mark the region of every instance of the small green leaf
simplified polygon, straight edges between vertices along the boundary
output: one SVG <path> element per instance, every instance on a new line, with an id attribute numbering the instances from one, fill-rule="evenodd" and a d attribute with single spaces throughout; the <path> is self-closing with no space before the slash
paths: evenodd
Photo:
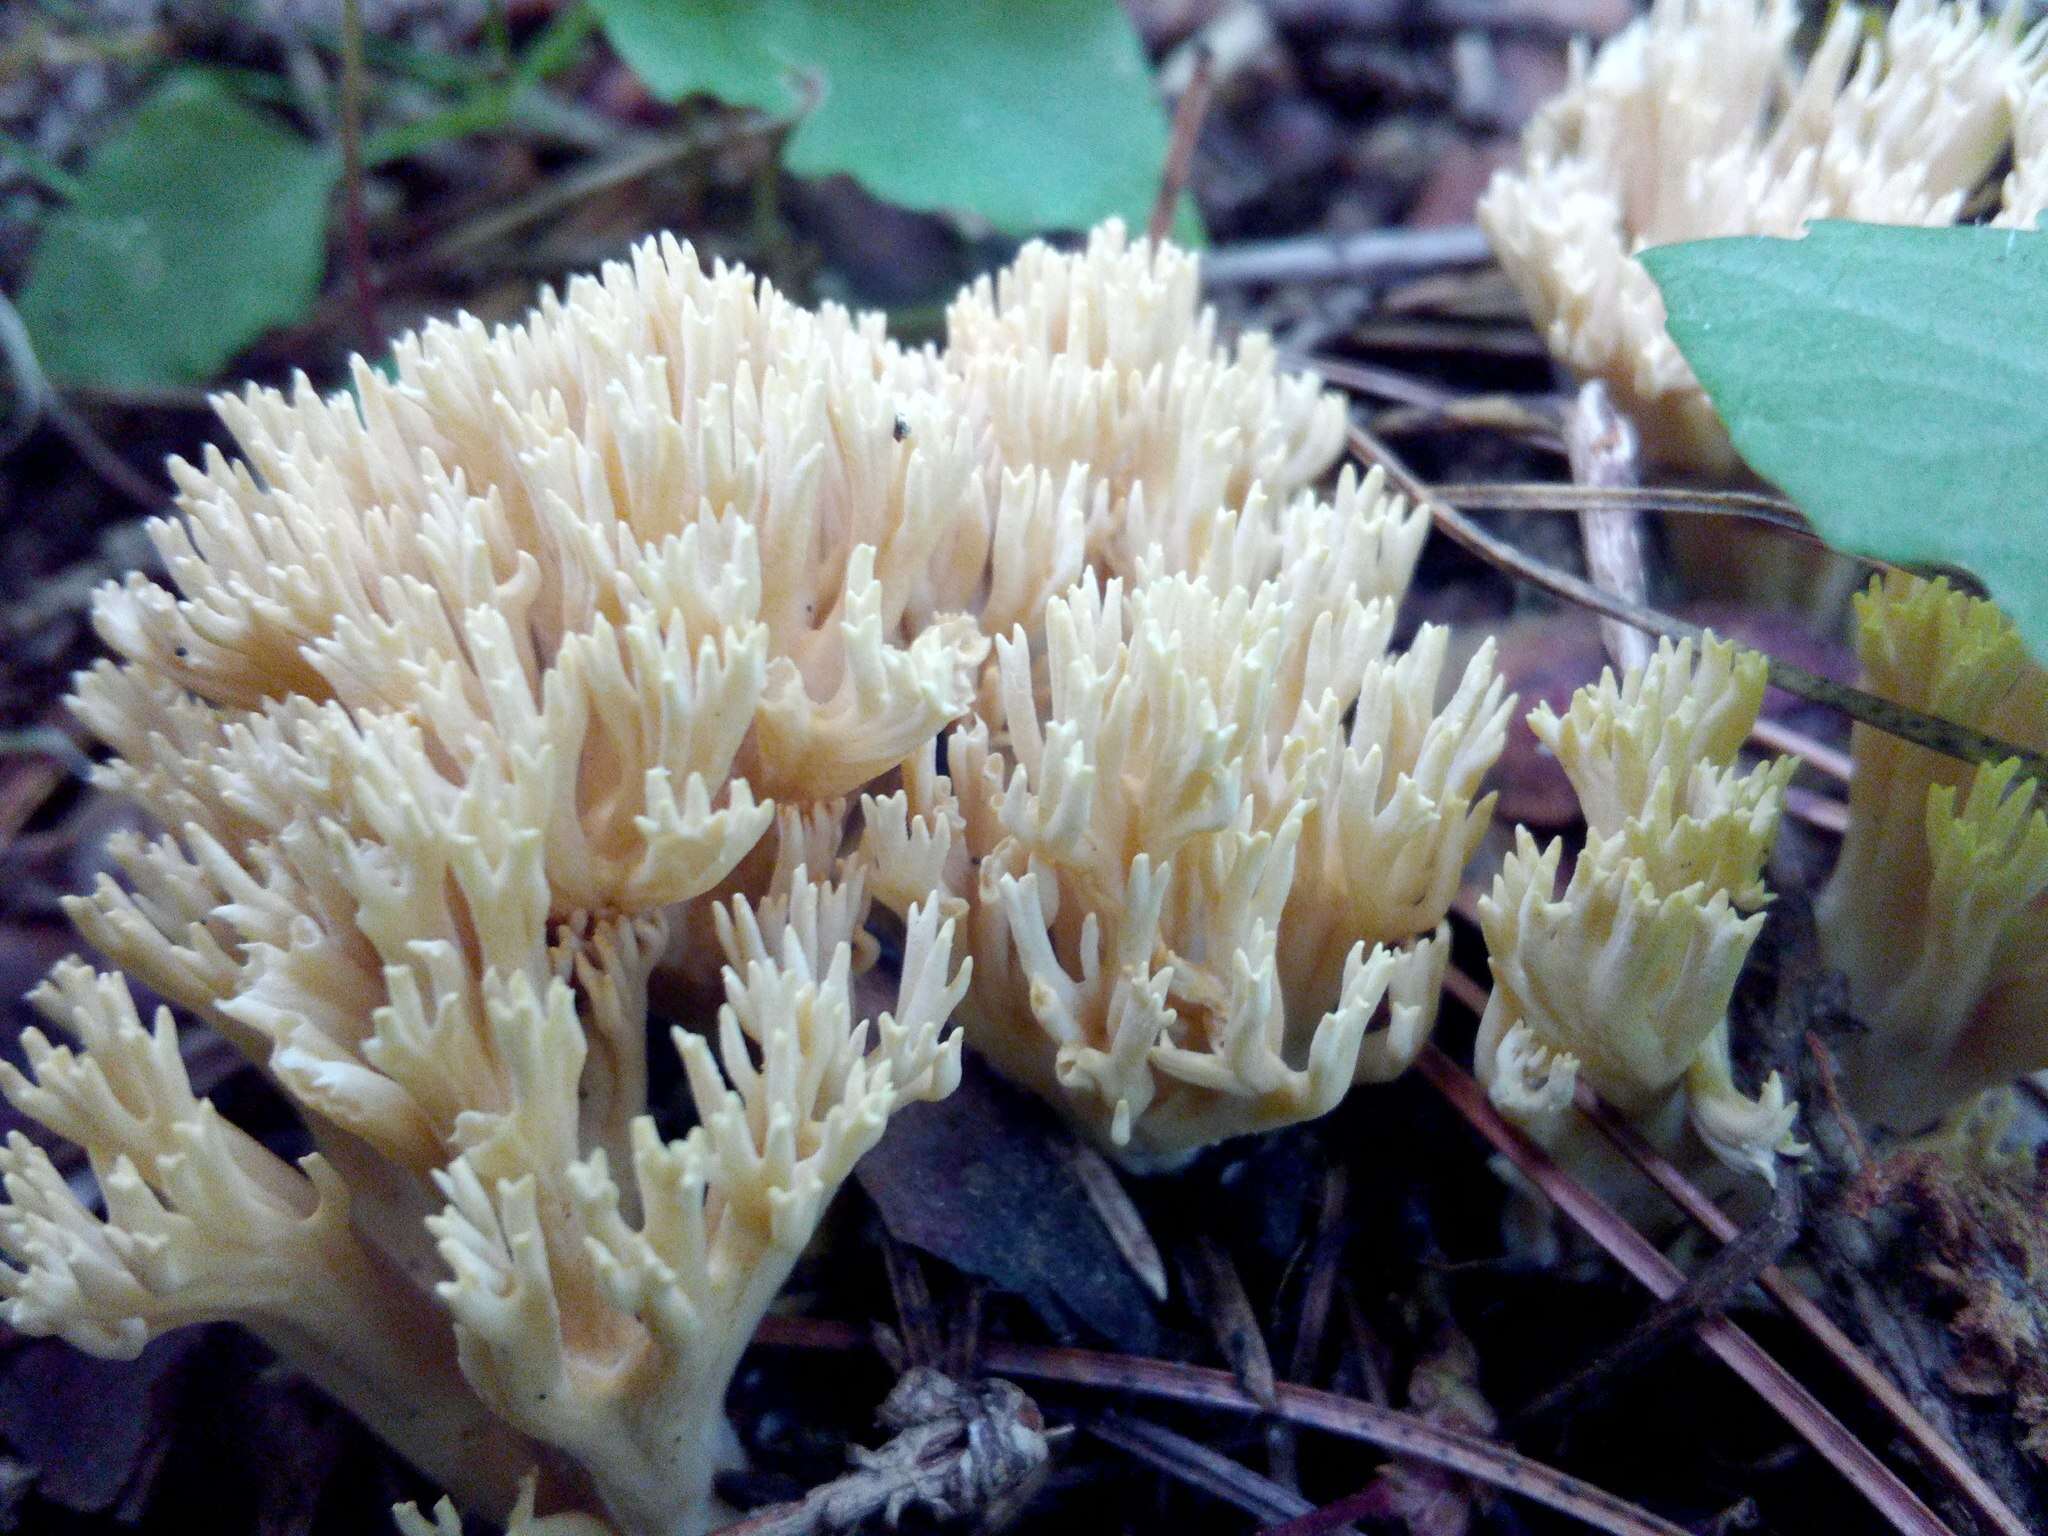
<path id="1" fill-rule="evenodd" d="M 698 92 L 777 114 L 803 105 L 807 77 L 823 94 L 788 141 L 787 169 L 801 176 L 850 173 L 878 197 L 910 208 L 972 210 L 1008 232 L 1085 227 L 1115 213 L 1142 224 L 1156 193 L 1166 146 L 1166 126 L 1139 41 L 1117 0 L 700 0 L 596 0 L 610 42 L 654 93 L 672 101 Z"/>
<path id="2" fill-rule="evenodd" d="M 1722 239 L 1649 250 L 1643 259 L 1665 295 L 1671 333 L 1706 388 L 1744 460 L 1791 496 L 1831 545 L 1900 563 L 1952 565 L 1973 573 L 2017 624 L 2035 656 L 2048 661 L 2048 233 L 1974 227 L 1918 229 L 1827 222 L 1814 225 L 1804 240 Z"/>
<path id="3" fill-rule="evenodd" d="M 79 179 L 76 197 L 48 220 L 18 307 L 44 370 L 55 382 L 131 386 L 207 383 L 230 358 L 270 329 L 301 317 L 318 291 L 323 270 L 329 195 L 339 172 L 339 158 L 237 100 L 227 85 L 208 73 L 181 70 L 151 95 L 120 134 L 100 147 Z"/>

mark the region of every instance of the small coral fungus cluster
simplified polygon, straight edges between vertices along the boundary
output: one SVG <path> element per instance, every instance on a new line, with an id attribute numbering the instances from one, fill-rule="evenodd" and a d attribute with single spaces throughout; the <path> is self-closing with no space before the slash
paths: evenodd
<path id="1" fill-rule="evenodd" d="M 138 575 L 99 594 L 97 626 L 115 656 L 79 679 L 75 709 L 112 751 L 101 775 L 162 829 L 117 849 L 124 876 L 71 903 L 80 931 L 129 978 L 67 961 L 35 998 L 51 1026 L 0 1084 L 26 1115 L 87 1152 L 104 1205 L 86 1204 L 33 1142 L 12 1138 L 0 1224 L 6 1321 L 112 1355 L 194 1321 L 243 1322 L 476 1512 L 670 1534 L 712 1522 L 711 1476 L 733 1452 L 721 1401 L 741 1350 L 850 1168 L 902 1104 L 951 1091 L 965 1041 L 1135 1168 L 1171 1166 L 1216 1139 L 1323 1113 L 1355 1082 L 1400 1072 L 1432 1024 L 1451 895 L 1492 808 L 1478 790 L 1508 720 L 1488 649 L 1447 680 L 1445 635 L 1427 628 L 1403 655 L 1388 644 L 1426 523 L 1371 476 L 1312 492 L 1342 444 L 1342 406 L 1310 380 L 1283 379 L 1263 338 L 1219 345 L 1189 257 L 1106 229 L 1077 255 L 1036 247 L 952 306 L 944 350 L 904 350 L 873 321 L 793 306 L 765 284 L 661 239 L 498 332 L 467 319 L 402 339 L 390 374 L 358 366 L 352 395 L 255 390 L 220 405 L 242 454 L 175 466 L 182 518 L 152 525 L 169 585 Z M 292 1165 L 193 1095 L 169 1007 L 144 1022 L 130 980 L 220 1030 L 293 1104 L 316 1151 Z M 682 1062 L 695 1122 L 671 1137 L 648 1112 L 650 998 Z M 874 904 L 901 915 L 901 957 L 871 1018 L 854 979 L 875 963 Z"/>
<path id="2" fill-rule="evenodd" d="M 1670 1147 L 1689 1131 L 1724 1163 L 1774 1178 L 1777 1156 L 1801 1150 L 1791 1131 L 1796 1114 L 1774 1073 L 1753 1101 L 1733 1081 L 1726 1011 L 1746 955 L 1762 924 L 1763 873 L 1794 761 L 1786 758 L 1744 771 L 1734 760 L 1756 721 L 1765 686 L 1764 658 L 1710 638 L 1701 649 L 1668 643 L 1618 686 L 1611 674 L 1576 695 L 1564 717 L 1539 708 L 1529 723 L 1562 764 L 1580 797 L 1587 837 L 1562 896 L 1554 891 L 1563 843 L 1539 850 L 1525 830 L 1479 908 L 1495 978 L 1474 1057 L 1478 1075 L 1501 1111 L 1543 1140 L 1582 1150 L 1590 1144 L 1572 1101 L 1581 1073 L 1604 1099 Z"/>

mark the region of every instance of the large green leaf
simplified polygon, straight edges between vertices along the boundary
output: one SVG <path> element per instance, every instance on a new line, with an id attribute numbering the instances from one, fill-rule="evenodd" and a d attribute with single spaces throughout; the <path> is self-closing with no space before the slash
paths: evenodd
<path id="1" fill-rule="evenodd" d="M 202 71 L 180 71 L 155 90 L 121 132 L 98 150 L 80 178 L 74 200 L 49 218 L 18 306 L 45 372 L 56 382 L 123 386 L 206 383 L 234 355 L 268 330 L 301 317 L 317 292 L 323 269 L 330 192 L 338 174 L 339 158 L 240 102 L 220 80 Z"/>
<path id="2" fill-rule="evenodd" d="M 1821 222 L 1801 240 L 1725 239 L 1653 249 L 1643 258 L 1663 291 L 1672 334 L 1701 380 L 1746 462 L 1793 498 L 1830 544 L 1897 562 L 1953 565 L 1973 573 L 2019 626 L 2035 656 L 2048 660 L 2048 233 L 1982 228 L 1919 229 Z"/>
<path id="3" fill-rule="evenodd" d="M 1167 130 L 1138 38 L 1115 0 L 596 0 L 610 42 L 656 94 L 671 100 L 700 93 L 779 114 L 803 103 L 808 78 L 823 94 L 789 139 L 785 163 L 799 176 L 848 172 L 882 199 L 913 208 L 972 210 L 1008 232 L 1084 227 L 1114 213 L 1142 222 L 1157 191 Z"/>

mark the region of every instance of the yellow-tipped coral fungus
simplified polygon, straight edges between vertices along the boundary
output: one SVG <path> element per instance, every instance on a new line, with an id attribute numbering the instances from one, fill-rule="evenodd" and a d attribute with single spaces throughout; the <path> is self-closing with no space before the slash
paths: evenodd
<path id="1" fill-rule="evenodd" d="M 1982 1092 L 2048 1066 L 2048 809 L 2037 805 L 2042 788 L 2012 761 L 1975 767 L 1859 723 L 1853 730 L 1850 814 L 1840 859 L 1817 907 L 1824 953 L 1849 978 L 1853 1006 L 1870 1033 L 1841 1043 L 1848 1089 L 1858 1110 L 1901 1132 L 1924 1129 L 1970 1103 Z M 1896 574 L 1878 580 L 1857 600 L 1858 644 L 1866 688 L 1892 700 L 2037 750 L 2048 748 L 2048 671 L 2028 657 L 2016 628 L 1992 605 L 1934 581 Z"/>
<path id="2" fill-rule="evenodd" d="M 1561 761 L 1580 798 L 1589 831 L 1562 896 L 1556 890 L 1563 842 L 1541 850 L 1525 831 L 1479 908 L 1494 980 L 1474 1053 L 1478 1074 L 1498 1109 L 1541 1139 L 1564 1148 L 1584 1141 L 1572 1096 L 1580 1078 L 1669 1149 L 1690 1130 L 1723 1163 L 1773 1178 L 1779 1156 L 1799 1150 L 1791 1130 L 1797 1114 L 1775 1073 L 1752 1100 L 1733 1083 L 1726 1012 L 1739 972 L 1764 918 L 1743 913 L 1766 900 L 1761 878 L 1793 763 L 1783 759 L 1745 772 L 1733 762 L 1763 702 L 1763 658 L 1710 638 L 1699 647 L 1666 641 L 1644 667 L 1580 690 L 1563 717 L 1539 707 L 1529 725 Z"/>

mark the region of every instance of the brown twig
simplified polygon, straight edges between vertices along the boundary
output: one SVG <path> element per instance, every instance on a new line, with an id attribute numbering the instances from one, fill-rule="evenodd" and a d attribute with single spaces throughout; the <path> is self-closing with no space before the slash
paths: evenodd
<path id="1" fill-rule="evenodd" d="M 1325 1173 L 1323 1197 L 1319 1205 L 1317 1226 L 1309 1247 L 1288 1372 L 1290 1380 L 1312 1381 L 1322 1350 L 1330 1312 L 1334 1302 L 1349 1226 L 1346 1217 L 1348 1178 L 1342 1164 L 1333 1164 Z"/>
<path id="2" fill-rule="evenodd" d="M 1415 427 L 1442 424 L 1493 431 L 1521 437 L 1543 447 L 1564 452 L 1560 436 L 1561 402 L 1553 395 L 1464 394 L 1402 369 L 1350 359 L 1290 351 L 1282 353 L 1283 367 L 1314 374 L 1324 382 L 1351 392 L 1397 403 L 1394 410 L 1382 410 L 1374 419 L 1383 432 L 1396 417 L 1406 419 Z M 1537 488 L 1553 492 L 1558 488 L 1545 484 Z"/>
<path id="3" fill-rule="evenodd" d="M 157 483 L 131 466 L 85 419 L 60 397 L 45 405 L 44 419 L 70 446 L 97 478 L 148 514 L 163 513 L 171 495 L 168 485 Z"/>
<path id="4" fill-rule="evenodd" d="M 62 437 L 98 479 L 149 513 L 161 512 L 170 493 L 134 469 L 115 451 L 49 382 L 43 372 L 32 341 L 15 308 L 5 295 L 0 293 L 0 356 L 14 385 L 16 418 L 0 436 L 0 458 L 12 452 L 40 424 L 47 425 Z"/>
<path id="5" fill-rule="evenodd" d="M 1582 514 L 1591 509 L 1737 518 L 1762 523 L 1808 543 L 1828 547 L 1789 499 L 1769 492 L 1676 487 L 1518 482 L 1445 482 L 1434 487 L 1436 495 L 1456 506 L 1479 510 Z M 1457 420 L 1458 409 L 1497 397 L 1465 395 L 1401 370 L 1355 360 L 1315 356 L 1289 356 L 1283 359 L 1289 366 L 1314 373 L 1330 384 Z M 1844 556 L 1879 570 L 1899 569 L 1889 561 L 1840 551 Z M 1555 423 L 1543 424 L 1554 433 Z"/>
<path id="6" fill-rule="evenodd" d="M 673 133 L 629 143 L 625 148 L 554 178 L 527 194 L 495 206 L 426 243 L 417 253 L 384 273 L 388 281 L 441 269 L 471 252 L 495 245 L 527 226 L 545 220 L 580 201 L 645 177 L 670 165 L 738 137 L 786 131 L 796 118 L 765 119 L 749 115 L 735 120 L 724 116 Z"/>
<path id="7" fill-rule="evenodd" d="M 1616 1496 L 1484 1438 L 1429 1423 L 1414 1415 L 1380 1408 L 1317 1389 L 1281 1383 L 1277 1411 L 1292 1423 L 1367 1443 L 1438 1466 L 1526 1498 L 1616 1536 L 1678 1536 L 1676 1526 Z M 1225 1373 L 1171 1362 L 1098 1355 L 1089 1352 L 1004 1344 L 990 1347 L 988 1365 L 1005 1373 L 1136 1392 L 1203 1406 L 1255 1412 L 1259 1405 Z"/>
<path id="8" fill-rule="evenodd" d="M 2006 1536 L 2028 1536 L 2027 1527 L 1961 1452 L 1795 1282 L 1773 1265 L 1757 1273 L 1757 1283 L 1837 1364 L 1891 1420 L 1908 1442 L 1958 1493 L 1987 1527 Z M 1737 1241 L 1743 1229 L 1582 1080 L 1576 1088 L 1575 1106 L 1629 1160 L 1686 1215 L 1719 1242 Z M 1446 973 L 1445 990 L 1476 1015 L 1486 1003 L 1485 985 L 1454 967 Z M 1818 1038 L 1809 1036 L 1808 1048 L 1814 1055 L 1825 1094 L 1833 1089 L 1832 1058 Z M 1852 1142 L 1869 1162 L 1859 1129 L 1835 1100 L 1833 1107 Z"/>
<path id="9" fill-rule="evenodd" d="M 1277 1407 L 1277 1380 L 1269 1351 L 1242 1280 L 1228 1252 L 1207 1232 L 1194 1232 L 1179 1249 L 1184 1280 L 1195 1301 L 1195 1310 L 1206 1322 L 1219 1351 L 1242 1386 L 1269 1412 Z"/>
<path id="10" fill-rule="evenodd" d="M 1538 363 L 1549 358 L 1546 345 L 1522 320 L 1493 322 L 1449 316 L 1404 316 L 1390 311 L 1383 317 L 1370 318 L 1355 325 L 1350 333 L 1353 343 L 1360 348 L 1423 352 L 1462 353 L 1478 357 L 1520 359 Z"/>
<path id="11" fill-rule="evenodd" d="M 1346 1337 L 1342 1364 L 1354 1371 L 1367 1400 L 1378 1406 L 1391 1407 L 1393 1399 L 1386 1366 L 1387 1348 L 1359 1302 L 1353 1278 L 1347 1274 L 1339 1277 L 1338 1294 Z"/>
<path id="12" fill-rule="evenodd" d="M 115 409 L 210 415 L 213 410 L 213 391 L 201 386 L 170 385 L 78 383 L 66 386 L 65 396 L 86 409 Z"/>
<path id="13" fill-rule="evenodd" d="M 721 112 L 671 133 L 629 136 L 619 148 L 551 178 L 525 195 L 492 206 L 412 244 L 407 253 L 372 272 L 373 285 L 389 290 L 454 267 L 472 253 L 504 246 L 518 230 L 553 217 L 582 201 L 655 174 L 676 163 L 756 135 L 769 138 L 791 131 L 819 97 L 821 88 L 812 76 L 802 73 L 794 78 L 807 93 L 791 114 L 768 118 L 753 113 Z M 287 338 L 323 334 L 340 326 L 350 305 L 347 292 L 330 286 L 308 318 L 283 335 Z"/>
<path id="14" fill-rule="evenodd" d="M 1346 1530 L 1354 1520 L 1387 1515 L 1384 1485 L 1377 1480 L 1364 1488 L 1331 1503 L 1310 1510 L 1280 1523 L 1264 1527 L 1256 1536 L 1321 1536 L 1325 1533 Z"/>
<path id="15" fill-rule="evenodd" d="M 1757 1282 L 1877 1405 L 1921 1456 L 1950 1484 L 1988 1528 L 2007 1536 L 2027 1536 L 2027 1527 L 1955 1445 L 1915 1407 L 1900 1387 L 1875 1364 L 1794 1281 L 1773 1265 L 1757 1273 Z M 1742 1229 L 1628 1122 L 1608 1106 L 1582 1081 L 1576 1090 L 1575 1105 L 1599 1131 L 1704 1231 L 1723 1243 L 1737 1240 Z M 1445 990 L 1474 1013 L 1483 1011 L 1487 995 L 1483 984 L 1454 968 L 1446 974 Z M 1819 1040 L 1809 1037 L 1825 1092 L 1832 1088 L 1832 1060 Z M 1852 1118 L 1841 1112 L 1838 1101 L 1833 1105 L 1853 1142 L 1867 1154 Z"/>
<path id="16" fill-rule="evenodd" d="M 1214 54 L 1207 45 L 1195 45 L 1192 73 L 1174 108 L 1168 149 L 1157 195 L 1148 223 L 1147 235 L 1155 242 L 1164 240 L 1173 233 L 1178 207 L 1190 176 L 1195 149 L 1214 94 Z"/>
<path id="17" fill-rule="evenodd" d="M 1383 438 L 1441 430 L 1447 428 L 1488 433 L 1518 439 L 1528 447 L 1562 456 L 1565 452 L 1557 420 L 1539 404 L 1501 393 L 1460 397 L 1440 406 L 1392 406 L 1378 412 L 1372 418 L 1375 432 Z"/>
<path id="18" fill-rule="evenodd" d="M 1444 410 L 1465 397 L 1431 380 L 1392 367 L 1346 359 L 1283 352 L 1281 360 L 1284 367 L 1315 374 L 1325 382 L 1353 392 L 1365 393 L 1386 400 L 1430 410 Z"/>
<path id="19" fill-rule="evenodd" d="M 1904 1536 L 1955 1536 L 1935 1512 L 1754 1339 L 1725 1316 L 1699 1320 L 1693 1330 L 1702 1343 L 1760 1395 Z M 1475 1129 L 1570 1220 L 1661 1301 L 1680 1291 L 1686 1279 L 1652 1244 L 1495 1110 L 1475 1081 L 1432 1044 L 1418 1058 L 1417 1069 Z"/>
<path id="20" fill-rule="evenodd" d="M 904 1360 L 894 1363 L 899 1370 L 909 1367 L 938 1368 L 944 1354 L 944 1329 L 918 1256 L 893 1239 L 884 1228 L 879 1237 L 886 1278 L 896 1307 L 898 1329 Z"/>
<path id="21" fill-rule="evenodd" d="M 56 728 L 44 726 L 21 732 L 0 732 L 0 851 L 4 851 L 77 770 L 70 759 L 77 757 L 77 747 Z M 55 752 L 34 738 L 46 734 Z"/>
<path id="22" fill-rule="evenodd" d="M 1436 1465 L 1559 1512 L 1613 1536 L 1684 1536 L 1681 1528 L 1610 1493 L 1482 1437 L 1439 1426 L 1418 1417 L 1313 1388 L 1284 1383 L 1277 1388 L 1277 1413 L 1292 1423 L 1372 1445 L 1392 1453 Z M 1266 1411 L 1224 1370 L 1068 1348 L 991 1341 L 982 1351 L 982 1368 L 1006 1376 L 1133 1393 L 1223 1411 L 1252 1414 Z M 755 1333 L 757 1345 L 850 1351 L 870 1347 L 866 1332 L 854 1325 L 822 1320 L 770 1316 Z"/>
<path id="23" fill-rule="evenodd" d="M 1859 1179 L 1872 1178 L 1878 1162 L 1854 1115 L 1847 1107 L 1840 1083 L 1837 1060 L 1833 1052 L 1817 1032 L 1808 1030 L 1805 1042 L 1823 1098 L 1846 1146 L 1850 1171 Z"/>
<path id="24" fill-rule="evenodd" d="M 361 348 L 366 355 L 374 355 L 384 337 L 377 309 L 376 287 L 372 272 L 366 204 L 362 114 L 366 87 L 361 0 L 343 0 L 341 20 L 341 137 L 343 165 L 345 248 L 355 300 Z"/>
<path id="25" fill-rule="evenodd" d="M 1437 528 L 1472 553 L 1521 580 L 1596 613 L 1667 638 L 1700 640 L 1704 628 L 1606 593 L 1578 577 L 1551 567 L 1482 529 L 1428 487 L 1374 434 L 1355 424 L 1350 428 L 1353 452 L 1366 463 L 1380 463 L 1399 489 L 1429 511 Z M 1928 715 L 1766 655 L 1772 685 L 1835 709 L 1864 723 L 1968 763 L 1996 763 L 2019 758 L 2022 772 L 2048 782 L 2048 758 L 1951 721 Z"/>

